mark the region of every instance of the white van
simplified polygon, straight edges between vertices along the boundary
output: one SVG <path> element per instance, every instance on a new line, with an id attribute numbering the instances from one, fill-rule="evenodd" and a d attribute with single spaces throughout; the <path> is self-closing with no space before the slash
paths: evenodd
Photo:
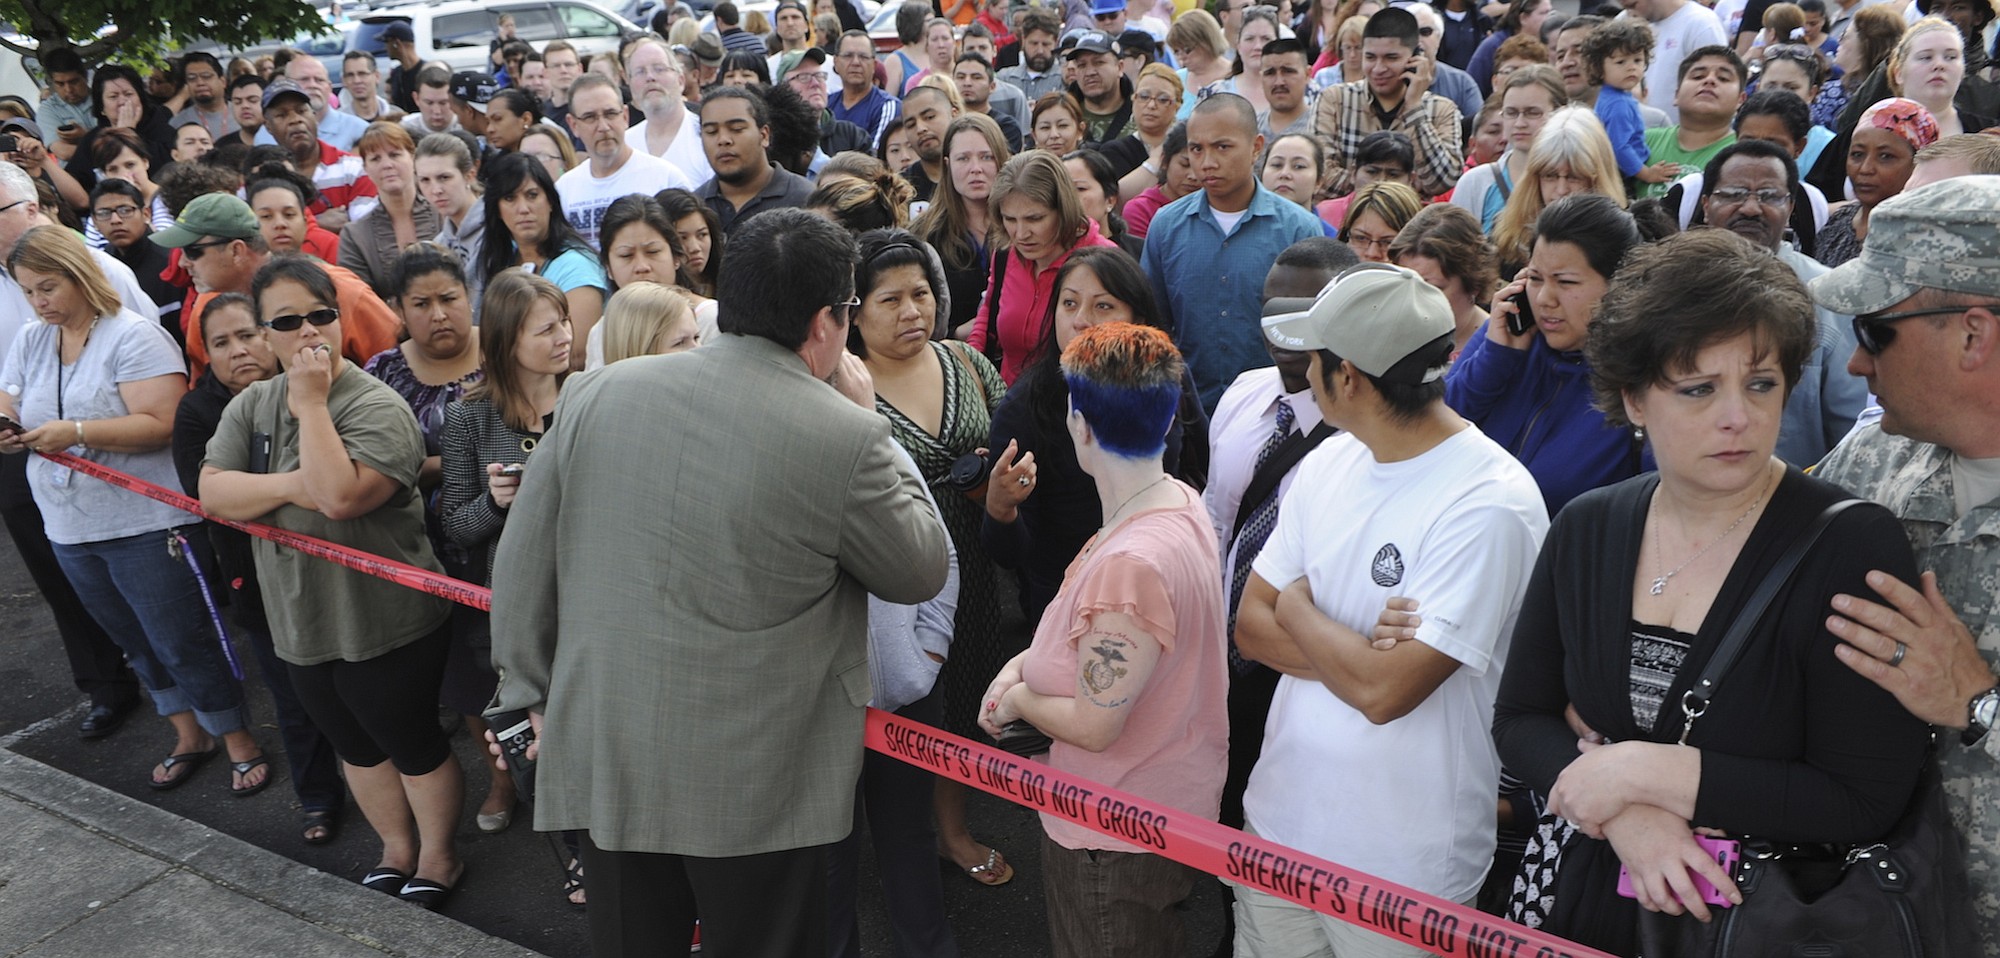
<path id="1" fill-rule="evenodd" d="M 448 0 L 434 5 L 377 6 L 366 13 L 348 38 L 348 51 L 363 50 L 383 59 L 386 55 L 380 33 L 390 22 L 403 21 L 411 26 L 420 58 L 447 64 L 454 72 L 466 70 L 490 71 L 489 43 L 497 34 L 497 19 L 503 13 L 513 15 L 517 36 L 539 49 L 551 40 L 564 39 L 577 49 L 580 58 L 603 52 L 617 52 L 622 37 L 644 31 L 606 8 L 584 0 Z"/>

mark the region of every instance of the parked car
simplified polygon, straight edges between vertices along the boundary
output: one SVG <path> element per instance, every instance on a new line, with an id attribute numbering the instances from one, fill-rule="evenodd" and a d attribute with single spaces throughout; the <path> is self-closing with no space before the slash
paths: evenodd
<path id="1" fill-rule="evenodd" d="M 360 20 L 345 49 L 366 51 L 382 58 L 386 52 L 380 33 L 390 23 L 398 20 L 410 23 L 419 53 L 425 60 L 443 62 L 454 71 L 489 68 L 489 41 L 497 35 L 497 18 L 504 13 L 514 16 L 517 36 L 539 48 L 552 39 L 568 40 L 582 57 L 617 51 L 623 36 L 643 31 L 630 21 L 604 7 L 584 0 L 448 0 L 434 5 L 412 4 L 374 7 Z"/>

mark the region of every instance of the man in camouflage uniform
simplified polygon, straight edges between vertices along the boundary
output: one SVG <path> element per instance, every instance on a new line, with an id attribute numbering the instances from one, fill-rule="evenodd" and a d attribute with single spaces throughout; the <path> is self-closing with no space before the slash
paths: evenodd
<path id="1" fill-rule="evenodd" d="M 1857 348 L 1848 369 L 1867 379 L 1885 412 L 1882 419 L 1851 434 L 1818 466 L 1818 476 L 1885 505 L 1901 518 L 1925 575 L 1922 594 L 1877 572 L 1887 607 L 1852 597 L 1837 597 L 1829 627 L 1847 643 L 1836 650 L 1843 661 L 1894 694 L 1913 714 L 1946 731 L 1940 759 L 1953 818 L 1969 841 L 1968 863 L 1985 955 L 2000 955 L 2000 731 L 1992 731 L 2000 701 L 1994 670 L 2000 659 L 2000 402 L 2000 176 L 1967 176 L 1947 180 L 1902 194 L 1876 208 L 1861 256 L 1810 283 L 1814 297 L 1823 307 L 1856 316 Z"/>

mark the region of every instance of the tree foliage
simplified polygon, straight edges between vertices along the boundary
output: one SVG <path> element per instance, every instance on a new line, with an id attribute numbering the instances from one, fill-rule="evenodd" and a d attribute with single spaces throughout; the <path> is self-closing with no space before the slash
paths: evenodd
<path id="1" fill-rule="evenodd" d="M 122 58 L 141 51 L 155 51 L 201 39 L 209 39 L 228 47 L 246 47 L 326 27 L 325 18 L 306 0 L 23 0 L 0 0 L 0 20 L 5 20 L 23 35 L 19 38 L 0 37 L 0 45 L 21 54 L 41 57 L 58 48 L 72 47 L 92 66 L 118 55 Z"/>

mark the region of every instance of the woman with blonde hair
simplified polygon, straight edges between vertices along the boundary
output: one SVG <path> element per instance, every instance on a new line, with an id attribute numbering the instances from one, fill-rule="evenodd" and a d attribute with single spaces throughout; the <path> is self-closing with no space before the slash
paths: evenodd
<path id="1" fill-rule="evenodd" d="M 605 365 L 638 356 L 672 354 L 702 345 L 692 302 L 684 290 L 651 282 L 637 282 L 621 288 L 607 302 L 602 322 Z"/>
<path id="2" fill-rule="evenodd" d="M 940 255 L 952 303 L 947 326 L 959 338 L 968 333 L 991 273 L 992 250 L 1001 244 L 1003 237 L 989 208 L 990 193 L 1000 169 L 1012 158 L 1001 130 L 992 118 L 984 114 L 964 114 L 953 120 L 945 132 L 943 160 L 945 171 L 929 206 L 916 220 L 911 230 Z"/>
<path id="3" fill-rule="evenodd" d="M 1560 74 L 1553 67 L 1538 65 L 1514 71 L 1501 85 L 1496 95 L 1506 148 L 1497 160 L 1467 170 L 1454 190 L 1450 202 L 1469 211 L 1487 231 L 1493 229 L 1506 203 L 1527 179 L 1528 157 L 1539 135 L 1554 114 L 1570 102 Z"/>
<path id="4" fill-rule="evenodd" d="M 90 614 L 123 649 L 132 669 L 174 731 L 175 745 L 146 781 L 155 790 L 177 788 L 226 746 L 233 773 L 230 789 L 238 798 L 260 791 L 271 782 L 271 768 L 250 732 L 241 689 L 224 660 L 193 572 L 165 548 L 175 529 L 196 523 L 181 511 L 82 476 L 48 458 L 36 457 L 25 464 L 26 480 L 41 513 L 57 561 Z M 41 226 L 28 230 L 6 259 L 7 271 L 39 320 L 21 327 L 0 363 L 0 379 L 12 385 L 0 395 L 0 413 L 28 428 L 0 435 L 0 453 L 68 453 L 173 489 L 179 486 L 170 445 L 177 405 L 187 391 L 185 358 L 157 320 L 128 311 L 80 238 L 63 227 Z"/>
<path id="5" fill-rule="evenodd" d="M 1224 87 L 1231 78 L 1234 64 L 1230 57 L 1230 48 L 1224 32 L 1218 21 L 1205 10 L 1196 9 L 1177 18 L 1167 32 L 1167 45 L 1182 66 L 1178 72 L 1185 92 L 1175 120 L 1184 122 L 1198 100 Z"/>
<path id="6" fill-rule="evenodd" d="M 1491 228 L 1502 276 L 1512 276 L 1526 263 L 1534 236 L 1534 225 L 1542 210 L 1557 200 L 1576 193 L 1595 193 L 1610 197 L 1621 209 L 1630 205 L 1607 134 L 1589 107 L 1567 106 L 1552 114 L 1529 150 L 1526 169 Z"/>
<path id="7" fill-rule="evenodd" d="M 1002 376 L 1010 384 L 1028 364 L 1042 343 L 1057 271 L 1076 249 L 1094 246 L 1115 246 L 1084 211 L 1069 174 L 1057 155 L 1038 148 L 1014 158 L 1001 168 L 988 200 L 991 217 L 999 222 L 1008 244 L 1004 254 L 997 253 L 985 301 L 966 340 L 991 358 L 997 355 Z"/>
<path id="8" fill-rule="evenodd" d="M 1422 199 L 1412 187 L 1400 182 L 1382 181 L 1369 184 L 1353 194 L 1340 227 L 1340 237 L 1363 262 L 1389 263 L 1390 247 L 1401 230 L 1423 207 Z"/>
<path id="9" fill-rule="evenodd" d="M 1961 111 L 1954 101 L 1967 75 L 1965 42 L 1958 28 L 1950 21 L 1930 15 L 1912 25 L 1902 36 L 1888 59 L 1886 75 L 1891 93 L 1920 103 L 1935 119 L 1940 137 L 1980 131 L 1994 124 L 1994 118 Z"/>
<path id="10" fill-rule="evenodd" d="M 547 124 L 537 124 L 523 135 L 519 151 L 533 159 L 549 172 L 552 181 L 559 178 L 578 164 L 578 158 L 570 138 L 561 131 Z"/>

